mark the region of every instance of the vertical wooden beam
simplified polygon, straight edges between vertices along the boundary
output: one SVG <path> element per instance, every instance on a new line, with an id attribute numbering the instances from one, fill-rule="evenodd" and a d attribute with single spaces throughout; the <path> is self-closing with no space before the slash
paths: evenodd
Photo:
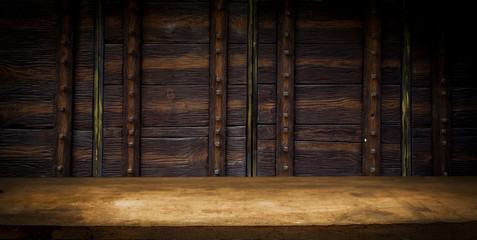
<path id="1" fill-rule="evenodd" d="M 403 30 L 402 63 L 401 101 L 402 113 L 402 117 L 401 121 L 402 127 L 402 145 L 401 147 L 402 151 L 401 155 L 402 159 L 402 176 L 412 176 L 412 161 L 411 148 L 412 144 L 411 131 L 411 76 L 411 36 L 409 26 L 409 15 L 408 4 L 409 4 L 407 0 L 403 0 Z"/>
<path id="2" fill-rule="evenodd" d="M 227 54 L 228 0 L 213 0 L 211 6 L 210 56 L 210 104 L 209 111 L 210 115 L 209 122 L 209 176 L 225 176 L 226 137 L 226 115 L 227 71 Z"/>
<path id="3" fill-rule="evenodd" d="M 380 110 L 381 86 L 381 21 L 377 4 L 377 0 L 370 0 L 368 5 L 367 14 L 367 19 L 365 27 L 364 42 L 363 99 L 363 108 L 364 114 L 363 133 L 364 137 L 363 148 L 363 160 L 362 169 L 363 175 L 372 176 L 380 175 L 380 165 L 381 153 L 380 149 L 381 137 L 381 114 Z"/>
<path id="4" fill-rule="evenodd" d="M 449 172 L 448 169 L 448 160 L 450 156 L 450 136 L 451 132 L 450 115 L 450 89 L 447 76 L 446 67 L 446 55 L 444 27 L 446 18 L 442 19 L 442 14 L 439 14 L 440 23 L 439 24 L 438 40 L 434 52 L 434 72 L 432 85 L 433 99 L 433 103 L 432 107 L 433 113 L 433 163 L 434 175 L 441 176 L 447 176 Z M 439 12 L 443 12 L 442 8 Z"/>
<path id="5" fill-rule="evenodd" d="M 103 108 L 104 104 L 103 100 L 104 60 L 104 8 L 103 10 L 104 0 L 97 0 L 95 7 L 95 23 L 94 27 L 95 31 L 94 48 L 94 97 L 94 120 L 93 167 L 93 176 L 101 176 L 102 168 L 103 132 Z"/>
<path id="6" fill-rule="evenodd" d="M 123 55 L 124 53 L 123 72 L 123 126 L 122 171 L 123 176 L 140 176 L 140 113 L 141 62 L 141 27 L 140 0 L 126 0 L 124 10 L 124 44 Z"/>
<path id="7" fill-rule="evenodd" d="M 56 100 L 56 124 L 57 134 L 55 152 L 54 176 L 70 176 L 71 172 L 71 163 L 72 119 L 72 99 L 73 73 L 73 19 L 72 15 L 73 5 L 71 0 L 62 0 L 58 25 L 59 31 L 57 56 L 56 81 L 56 92 L 55 96 Z"/>
<path id="8" fill-rule="evenodd" d="M 295 20 L 295 14 L 293 4 L 293 0 L 282 0 L 281 7 L 279 11 L 278 34 L 277 59 L 277 111 L 276 156 L 276 176 L 293 176 L 294 141 L 294 56 Z"/>
<path id="9" fill-rule="evenodd" d="M 257 160 L 258 156 L 257 147 L 257 138 L 258 134 L 257 130 L 258 122 L 258 45 L 258 27 L 257 4 L 257 0 L 249 0 L 248 23 L 248 43 L 247 66 L 248 72 L 247 105 L 247 176 L 256 176 L 257 170 Z"/>

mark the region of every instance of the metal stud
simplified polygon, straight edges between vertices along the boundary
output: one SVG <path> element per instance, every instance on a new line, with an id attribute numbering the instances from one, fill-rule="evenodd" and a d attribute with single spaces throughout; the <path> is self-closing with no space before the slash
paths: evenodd
<path id="1" fill-rule="evenodd" d="M 132 142 L 128 142 L 128 145 L 129 147 L 133 147 L 134 143 Z"/>
<path id="2" fill-rule="evenodd" d="M 446 91 L 442 91 L 441 94 L 442 96 L 446 96 L 447 95 Z"/>
<path id="3" fill-rule="evenodd" d="M 132 49 L 131 49 L 128 51 L 129 55 L 133 55 L 134 54 L 134 50 Z"/>
<path id="4" fill-rule="evenodd" d="M 220 147 L 220 142 L 215 142 L 215 146 L 218 147 Z"/>
<path id="5" fill-rule="evenodd" d="M 377 170 L 373 167 L 370 167 L 370 171 L 371 173 L 375 173 L 376 171 Z"/>
<path id="6" fill-rule="evenodd" d="M 220 95 L 221 93 L 221 91 L 220 90 L 216 90 L 216 95 Z"/>
<path id="7" fill-rule="evenodd" d="M 134 134 L 134 130 L 129 130 L 128 134 L 132 136 Z"/>
<path id="8" fill-rule="evenodd" d="M 284 91 L 283 94 L 286 98 L 289 94 L 288 91 Z"/>
<path id="9" fill-rule="evenodd" d="M 371 74 L 371 78 L 374 79 L 376 79 L 376 74 L 372 73 L 374 74 Z"/>
<path id="10" fill-rule="evenodd" d="M 59 134 L 59 139 L 62 139 L 60 140 L 64 139 L 65 135 L 63 134 Z"/>
<path id="11" fill-rule="evenodd" d="M 283 168 L 284 171 L 287 171 L 289 168 L 286 164 Z"/>
<path id="12" fill-rule="evenodd" d="M 132 169 L 130 168 L 128 168 L 127 171 L 128 174 L 132 174 Z"/>
<path id="13" fill-rule="evenodd" d="M 288 118 L 288 113 L 283 113 L 283 117 L 286 118 Z"/>
<path id="14" fill-rule="evenodd" d="M 284 152 L 288 152 L 288 150 L 289 150 L 287 146 L 284 146 L 283 149 Z"/>
<path id="15" fill-rule="evenodd" d="M 63 106 L 62 106 L 58 109 L 62 112 L 66 111 L 65 110 L 65 107 Z"/>
<path id="16" fill-rule="evenodd" d="M 217 54 L 220 54 L 222 50 L 219 48 L 217 48 L 216 51 Z"/>
<path id="17" fill-rule="evenodd" d="M 448 122 L 447 121 L 447 118 L 441 118 L 441 122 L 444 123 Z"/>
<path id="18" fill-rule="evenodd" d="M 134 118 L 130 116 L 128 119 L 129 122 L 133 122 Z"/>
<path id="19" fill-rule="evenodd" d="M 221 82 L 221 78 L 220 77 L 216 77 L 216 82 Z"/>
<path id="20" fill-rule="evenodd" d="M 376 132 L 374 131 L 370 131 L 370 134 L 373 136 L 377 135 L 376 134 Z"/>
<path id="21" fill-rule="evenodd" d="M 290 76 L 289 72 L 287 72 L 283 75 L 288 78 Z"/>
<path id="22" fill-rule="evenodd" d="M 290 11 L 286 10 L 288 11 L 285 11 L 285 13 L 288 17 L 290 15 Z"/>
<path id="23" fill-rule="evenodd" d="M 446 83 L 446 79 L 445 78 L 441 78 L 441 84 L 445 84 Z"/>
<path id="24" fill-rule="evenodd" d="M 63 172 L 63 166 L 57 166 L 57 170 L 61 172 L 62 170 Z"/>
<path id="25" fill-rule="evenodd" d="M 217 4 L 217 10 L 221 10 L 222 8 L 223 7 L 219 4 Z"/>
<path id="26" fill-rule="evenodd" d="M 445 140 L 440 143 L 444 146 L 447 145 L 447 142 Z"/>
<path id="27" fill-rule="evenodd" d="M 376 50 L 371 50 L 371 54 L 374 55 L 376 55 Z"/>
<path id="28" fill-rule="evenodd" d="M 220 129 L 216 129 L 215 132 L 216 135 L 219 135 L 220 133 Z"/>
<path id="29" fill-rule="evenodd" d="M 288 32 L 284 32 L 283 35 L 284 37 L 288 37 L 289 35 L 289 33 Z"/>
<path id="30" fill-rule="evenodd" d="M 371 150 L 371 154 L 375 154 L 376 152 L 376 151 L 373 147 Z"/>
<path id="31" fill-rule="evenodd" d="M 128 80 L 133 80 L 133 75 L 129 75 L 127 76 Z"/>
<path id="32" fill-rule="evenodd" d="M 128 95 L 130 96 L 134 96 L 134 91 L 129 91 Z"/>
<path id="33" fill-rule="evenodd" d="M 283 130 L 284 133 L 288 133 L 288 128 L 286 126 Z"/>
<path id="34" fill-rule="evenodd" d="M 216 116 L 216 120 L 217 122 L 221 120 L 220 116 Z"/>
<path id="35" fill-rule="evenodd" d="M 376 97 L 377 95 L 377 93 L 376 92 L 372 92 L 372 95 L 371 93 L 372 97 Z"/>
<path id="36" fill-rule="evenodd" d="M 222 38 L 222 34 L 221 33 L 217 33 L 216 35 L 216 39 L 221 39 Z"/>
<path id="37" fill-rule="evenodd" d="M 215 175 L 219 175 L 220 172 L 219 169 L 215 169 L 214 172 Z"/>
<path id="38" fill-rule="evenodd" d="M 441 133 L 444 134 L 448 133 L 447 132 L 447 130 L 445 129 L 441 129 Z"/>
<path id="39" fill-rule="evenodd" d="M 284 54 L 287 55 L 289 55 L 289 50 L 284 50 Z"/>

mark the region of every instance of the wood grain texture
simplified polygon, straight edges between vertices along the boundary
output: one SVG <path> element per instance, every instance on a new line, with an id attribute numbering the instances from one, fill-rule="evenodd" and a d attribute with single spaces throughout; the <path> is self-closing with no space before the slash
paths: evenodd
<path id="1" fill-rule="evenodd" d="M 266 177 L 275 176 L 276 174 L 276 148 L 276 141 L 274 140 L 260 140 L 260 138 L 257 142 L 257 149 L 258 153 L 257 164 L 257 176 L 260 177 Z"/>
<path id="2" fill-rule="evenodd" d="M 145 138 L 174 138 L 195 137 L 208 137 L 208 127 L 142 127 L 141 130 L 141 136 Z"/>
<path id="3" fill-rule="evenodd" d="M 297 4 L 296 39 L 297 44 L 306 43 L 361 43 L 363 40 L 363 5 L 361 1 L 339 0 L 341 1 L 319 2 L 308 2 L 304 1 Z"/>
<path id="4" fill-rule="evenodd" d="M 258 28 L 259 34 L 258 39 L 258 43 L 261 44 L 267 43 L 272 44 L 277 44 L 277 20 L 279 5 L 274 1 L 259 1 L 257 4 L 258 24 Z"/>
<path id="5" fill-rule="evenodd" d="M 349 142 L 360 143 L 362 140 L 362 125 L 295 125 L 295 141 L 314 141 L 345 142 Z"/>
<path id="6" fill-rule="evenodd" d="M 274 84 L 258 84 L 258 124 L 272 124 L 276 123 L 277 117 L 276 112 L 277 92 L 276 88 L 278 87 Z"/>
<path id="7" fill-rule="evenodd" d="M 401 164 L 401 152 L 400 141 L 399 144 L 389 144 L 385 143 L 381 144 L 381 175 L 384 176 L 400 176 L 402 175 Z M 400 127 L 398 130 L 400 134 Z"/>
<path id="8" fill-rule="evenodd" d="M 104 15 L 105 19 L 105 44 L 122 44 L 124 41 L 124 12 L 123 10 L 124 6 L 123 2 L 127 0 L 105 0 L 105 11 Z M 122 54 L 118 55 L 122 57 Z"/>
<path id="9" fill-rule="evenodd" d="M 246 175 L 246 137 L 235 137 L 227 136 L 227 140 L 226 163 L 226 176 L 245 177 Z"/>
<path id="10" fill-rule="evenodd" d="M 236 2 L 230 1 L 228 9 L 228 44 L 242 44 L 246 47 L 247 42 L 248 10 L 248 2 Z"/>
<path id="11" fill-rule="evenodd" d="M 382 97 L 381 106 L 381 114 L 382 122 L 389 123 L 401 123 L 401 101 L 400 97 L 401 93 L 401 85 L 389 85 L 382 87 L 381 92 Z"/>
<path id="12" fill-rule="evenodd" d="M 296 44 L 296 67 L 295 71 L 296 77 L 296 84 L 362 84 L 362 68 L 363 48 L 362 44 Z"/>
<path id="13" fill-rule="evenodd" d="M 271 84 L 275 84 L 277 77 L 277 53 L 276 44 L 265 44 L 263 43 L 259 45 L 258 52 L 258 83 L 260 84 L 264 83 Z"/>
<path id="14" fill-rule="evenodd" d="M 361 143 L 349 143 L 327 142 L 305 141 L 295 141 L 295 167 L 294 175 L 299 176 L 340 176 L 361 175 L 361 164 L 362 158 L 361 147 Z"/>
<path id="15" fill-rule="evenodd" d="M 388 85 L 400 85 L 401 73 L 401 55 L 402 53 L 401 48 L 401 44 L 397 43 L 389 44 L 383 43 L 382 47 L 381 64 L 381 77 L 382 89 Z M 383 26 L 383 30 L 385 29 Z"/>
<path id="16" fill-rule="evenodd" d="M 144 44 L 142 47 L 142 60 L 141 64 L 142 70 L 142 85 L 159 84 L 183 84 L 208 85 L 209 79 L 209 46 L 206 44 Z"/>
<path id="17" fill-rule="evenodd" d="M 337 123 L 344 124 L 361 124 L 362 120 L 361 116 L 362 112 L 362 87 L 358 85 L 295 85 L 296 103 L 296 124 L 333 124 Z"/>
<path id="18" fill-rule="evenodd" d="M 71 175 L 74 177 L 92 177 L 92 160 L 93 154 L 92 150 L 93 142 L 93 130 L 73 130 L 72 137 L 72 170 Z"/>
<path id="19" fill-rule="evenodd" d="M 243 85 L 247 84 L 247 44 L 232 44 L 228 43 L 228 64 L 227 68 L 228 78 L 228 85 L 236 85 L 240 84 Z"/>
<path id="20" fill-rule="evenodd" d="M 208 99 L 209 93 L 209 85 L 142 85 L 141 90 L 141 127 L 181 127 L 204 126 L 208 126 L 209 120 L 209 103 Z"/>
<path id="21" fill-rule="evenodd" d="M 124 57 L 123 50 L 123 44 L 105 44 L 104 61 L 104 85 L 123 85 L 123 61 Z"/>
<path id="22" fill-rule="evenodd" d="M 148 177 L 164 177 L 168 176 L 172 177 L 182 177 L 207 176 L 208 168 L 208 137 L 203 138 L 141 138 L 141 161 L 140 170 L 141 176 Z"/>
<path id="23" fill-rule="evenodd" d="M 205 2 L 159 2 L 149 1 L 144 3 L 144 13 L 142 26 L 143 30 L 143 43 L 209 43 L 210 9 L 209 11 L 210 4 Z"/>
<path id="24" fill-rule="evenodd" d="M 227 87 L 227 97 L 228 95 L 226 112 L 227 116 L 227 126 L 245 126 L 247 117 L 247 85 L 230 85 L 230 83 Z"/>
<path id="25" fill-rule="evenodd" d="M 103 150 L 102 173 L 102 177 L 119 177 L 123 176 L 121 167 L 122 165 L 122 137 L 109 138 L 105 136 L 103 142 Z"/>

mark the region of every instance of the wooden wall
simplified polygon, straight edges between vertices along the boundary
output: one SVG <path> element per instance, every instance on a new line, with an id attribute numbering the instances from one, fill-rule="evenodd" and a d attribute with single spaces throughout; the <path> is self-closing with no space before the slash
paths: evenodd
<path id="1" fill-rule="evenodd" d="M 303 1 L 240 0 L 218 1 L 196 0 L 168 1 L 142 0 L 136 12 L 140 19 L 140 29 L 130 33 L 128 0 L 102 0 L 104 12 L 98 11 L 96 0 L 66 1 L 9 0 L 0 2 L 0 176 L 23 176 L 44 177 L 65 175 L 80 177 L 93 176 L 95 137 L 99 130 L 103 135 L 101 176 L 110 177 L 128 176 L 124 168 L 127 151 L 127 118 L 128 99 L 138 95 L 140 138 L 138 146 L 128 146 L 139 152 L 139 176 L 247 176 L 247 140 L 255 134 L 257 159 L 253 163 L 258 176 L 280 176 L 278 157 L 283 127 L 279 121 L 283 99 L 281 73 L 283 36 L 283 19 L 289 16 L 293 43 L 293 62 L 291 104 L 294 113 L 291 117 L 293 151 L 290 157 L 292 175 L 300 176 L 364 175 L 367 158 L 364 140 L 367 135 L 366 90 L 366 48 L 369 1 Z M 460 14 L 456 3 L 451 7 L 431 1 L 421 1 L 408 4 L 411 42 L 410 80 L 411 142 L 412 175 L 476 175 L 477 105 L 474 68 L 476 51 L 461 25 L 472 14 Z M 378 176 L 402 176 L 401 152 L 403 144 L 402 108 L 403 56 L 403 0 L 378 1 L 377 13 L 381 26 L 378 84 L 381 90 L 376 95 L 379 100 Z M 211 174 L 211 150 L 215 140 L 211 131 L 217 97 L 214 86 L 216 61 L 226 64 L 225 88 L 225 120 L 224 173 Z M 95 31 L 98 27 L 98 13 L 104 20 L 104 50 L 102 82 L 102 128 L 95 128 L 94 102 L 95 84 L 95 46 L 99 38 Z M 127 36 L 133 34 L 140 41 L 139 70 L 140 89 L 128 92 Z M 64 142 L 71 141 L 70 154 L 68 171 L 59 174 L 58 145 L 63 142 L 61 114 L 69 114 L 71 127 Z M 62 109 L 57 98 L 63 93 L 58 83 L 64 77 L 58 64 L 71 64 L 71 93 L 72 109 Z M 225 58 L 216 58 L 216 11 L 223 11 L 226 27 Z M 61 40 L 66 31 L 72 34 L 72 61 L 64 62 L 61 57 L 68 44 Z M 257 32 L 257 61 L 249 58 L 252 53 L 249 43 L 251 30 Z M 248 131 L 247 124 L 251 123 L 246 114 L 251 109 L 255 120 L 256 132 Z M 247 69 L 257 63 L 256 79 L 249 79 Z M 72 27 L 64 28 L 63 19 L 65 13 L 72 18 Z M 256 7 L 256 24 L 250 23 L 251 5 Z M 435 111 L 446 102 L 450 107 L 439 115 Z M 436 90 L 442 74 L 448 81 Z M 248 90 L 253 82 L 257 85 L 251 96 Z M 442 124 L 450 125 L 442 136 Z M 442 123 L 442 113 L 450 116 Z M 436 171 L 439 163 L 446 169 Z"/>

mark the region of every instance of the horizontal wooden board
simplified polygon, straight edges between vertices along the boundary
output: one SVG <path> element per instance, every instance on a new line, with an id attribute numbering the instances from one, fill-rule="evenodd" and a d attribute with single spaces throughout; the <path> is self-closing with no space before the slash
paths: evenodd
<path id="1" fill-rule="evenodd" d="M 276 172 L 275 149 L 276 141 L 274 140 L 258 140 L 257 145 L 258 156 L 257 163 L 257 176 L 261 177 L 270 176 L 275 176 Z"/>
<path id="2" fill-rule="evenodd" d="M 296 67 L 295 72 L 295 84 L 362 84 L 362 56 L 363 48 L 362 44 L 300 44 L 296 43 L 296 59 L 295 63 Z"/>
<path id="3" fill-rule="evenodd" d="M 399 144 L 381 144 L 381 160 L 380 164 L 381 170 L 381 175 L 384 176 L 400 176 L 402 175 L 401 164 L 402 166 L 401 159 L 401 145 Z"/>
<path id="4" fill-rule="evenodd" d="M 427 42 L 421 42 L 423 43 L 415 42 L 411 42 L 411 64 L 412 72 L 411 85 L 414 87 L 430 87 L 432 83 L 432 45 Z"/>
<path id="5" fill-rule="evenodd" d="M 401 123 L 401 86 L 397 85 L 387 85 L 381 87 L 381 121 L 384 123 Z"/>
<path id="6" fill-rule="evenodd" d="M 122 144 L 123 138 L 103 138 L 103 149 L 102 172 L 102 176 L 107 177 L 120 177 L 123 175 L 121 169 L 122 165 Z"/>
<path id="7" fill-rule="evenodd" d="M 209 44 L 144 44 L 143 47 L 141 68 L 142 66 L 142 84 L 170 84 L 182 84 L 209 85 Z"/>
<path id="8" fill-rule="evenodd" d="M 432 149 L 432 137 L 423 137 L 419 138 L 412 138 L 412 169 L 413 175 L 420 176 L 433 176 Z"/>
<path id="9" fill-rule="evenodd" d="M 88 177 L 92 176 L 92 160 L 93 154 L 92 156 L 93 142 L 93 131 L 85 131 L 73 130 L 72 139 L 72 161 L 71 165 L 72 167 L 72 176 L 77 177 Z"/>
<path id="10" fill-rule="evenodd" d="M 387 1 L 385 2 L 380 2 L 381 11 L 380 15 L 382 23 L 382 41 L 384 44 L 391 43 L 400 43 L 402 39 L 402 33 L 403 29 L 402 22 L 403 24 L 402 15 L 402 11 L 396 11 L 402 8 L 402 2 L 398 1 Z"/>
<path id="11" fill-rule="evenodd" d="M 363 40 L 363 23 L 364 5 L 359 1 L 329 1 L 313 2 L 298 2 L 296 5 L 296 43 L 361 43 Z"/>
<path id="12" fill-rule="evenodd" d="M 242 84 L 247 84 L 247 44 L 228 44 L 228 55 L 227 78 L 227 84 L 233 84 L 231 85 Z"/>
<path id="13" fill-rule="evenodd" d="M 411 111 L 412 109 L 411 117 L 412 127 L 432 127 L 432 92 L 431 88 L 419 88 L 411 87 Z"/>
<path id="14" fill-rule="evenodd" d="M 209 90 L 208 86 L 198 85 L 191 85 L 187 86 L 181 85 L 151 85 L 147 86 L 143 85 L 141 89 L 141 119 L 143 127 L 181 127 L 204 126 L 208 126 L 209 116 Z"/>
<path id="15" fill-rule="evenodd" d="M 476 175 L 477 171 L 477 148 L 475 148 L 475 143 L 477 140 L 477 128 L 453 128 L 452 131 L 451 149 L 450 170 L 450 174 L 459 176 L 464 175 Z"/>
<path id="16" fill-rule="evenodd" d="M 246 137 L 246 126 L 231 126 L 226 128 L 227 136 L 228 137 Z"/>
<path id="17" fill-rule="evenodd" d="M 362 125 L 295 125 L 295 140 L 300 141 L 313 141 L 336 142 L 354 142 L 358 143 L 362 142 Z"/>
<path id="18" fill-rule="evenodd" d="M 258 48 L 258 83 L 272 83 L 270 84 L 276 83 L 277 79 L 277 48 L 276 44 L 260 44 Z"/>
<path id="19" fill-rule="evenodd" d="M 116 84 L 119 85 L 123 84 L 123 44 L 105 44 L 104 49 L 104 85 Z"/>
<path id="20" fill-rule="evenodd" d="M 361 175 L 361 163 L 362 159 L 361 148 L 361 143 L 345 143 L 327 142 L 305 141 L 295 141 L 295 161 L 294 170 L 296 176 L 338 176 Z"/>
<path id="21" fill-rule="evenodd" d="M 227 85 L 227 106 L 226 110 L 227 118 L 227 126 L 246 126 L 247 112 L 246 106 L 247 100 L 247 85 Z"/>
<path id="22" fill-rule="evenodd" d="M 228 135 L 227 140 L 226 163 L 226 176 L 234 176 L 241 177 L 246 176 L 246 137 L 229 137 Z"/>
<path id="23" fill-rule="evenodd" d="M 6 102 L 0 102 L 0 127 L 3 128 L 53 128 L 55 124 L 54 123 L 55 116 L 54 115 L 54 107 L 52 101 L 44 102 L 39 101 L 35 102 L 18 102 L 8 101 Z"/>
<path id="24" fill-rule="evenodd" d="M 258 124 L 272 124 L 276 122 L 276 100 L 277 102 L 276 85 L 274 84 L 258 84 Z"/>
<path id="25" fill-rule="evenodd" d="M 402 51 L 400 43 L 394 43 L 392 44 L 382 44 L 381 75 L 381 83 L 384 87 L 384 85 L 401 85 L 401 59 Z"/>
<path id="26" fill-rule="evenodd" d="M 279 4 L 274 1 L 270 1 L 266 2 L 262 1 L 257 2 L 258 28 L 258 33 L 259 31 L 258 40 L 259 43 L 277 43 L 277 26 L 278 8 Z"/>
<path id="27" fill-rule="evenodd" d="M 208 138 L 202 137 L 198 138 L 141 138 L 141 162 L 140 167 L 141 176 L 150 177 L 182 177 L 203 176 L 207 176 L 208 164 L 208 153 L 207 155 Z"/>
<path id="28" fill-rule="evenodd" d="M 123 85 L 104 85 L 104 92 L 103 99 L 104 97 L 103 110 L 103 128 L 122 128 L 122 122 L 123 118 L 122 114 L 123 106 L 122 108 L 123 102 L 122 103 Z"/>
<path id="29" fill-rule="evenodd" d="M 343 124 L 362 124 L 362 87 L 359 85 L 295 85 L 295 108 L 296 114 L 295 118 L 296 124 L 334 124 L 338 123 Z"/>
<path id="30" fill-rule="evenodd" d="M 257 135 L 258 140 L 275 140 L 276 138 L 276 125 L 265 125 L 259 124 L 257 128 L 258 128 L 258 137 Z"/>
<path id="31" fill-rule="evenodd" d="M 209 43 L 209 25 L 210 7 L 209 3 L 165 2 L 148 2 L 144 4 L 144 11 L 142 27 L 143 37 L 144 43 Z"/>
<path id="32" fill-rule="evenodd" d="M 238 43 L 247 44 L 248 24 L 248 4 L 245 2 L 229 2 L 228 16 L 229 14 L 228 23 L 228 43 Z"/>
<path id="33" fill-rule="evenodd" d="M 105 30 L 104 36 L 104 40 L 106 44 L 115 43 L 123 43 L 124 37 L 124 21 L 123 23 L 124 7 L 123 0 L 105 0 L 104 7 L 104 19 L 105 25 L 104 32 Z"/>
<path id="34" fill-rule="evenodd" d="M 477 98 L 476 91 L 477 93 L 477 88 L 471 85 L 468 87 L 453 87 L 451 90 L 451 97 L 452 95 L 451 104 L 451 120 L 452 128 L 477 128 Z"/>
<path id="35" fill-rule="evenodd" d="M 384 144 L 400 144 L 401 142 L 401 130 L 402 132 L 401 125 L 398 123 L 392 123 L 388 124 L 383 122 L 381 126 L 381 142 Z"/>
<path id="36" fill-rule="evenodd" d="M 195 137 L 208 137 L 208 127 L 142 127 L 141 130 L 141 137 L 146 138 L 174 138 Z"/>

